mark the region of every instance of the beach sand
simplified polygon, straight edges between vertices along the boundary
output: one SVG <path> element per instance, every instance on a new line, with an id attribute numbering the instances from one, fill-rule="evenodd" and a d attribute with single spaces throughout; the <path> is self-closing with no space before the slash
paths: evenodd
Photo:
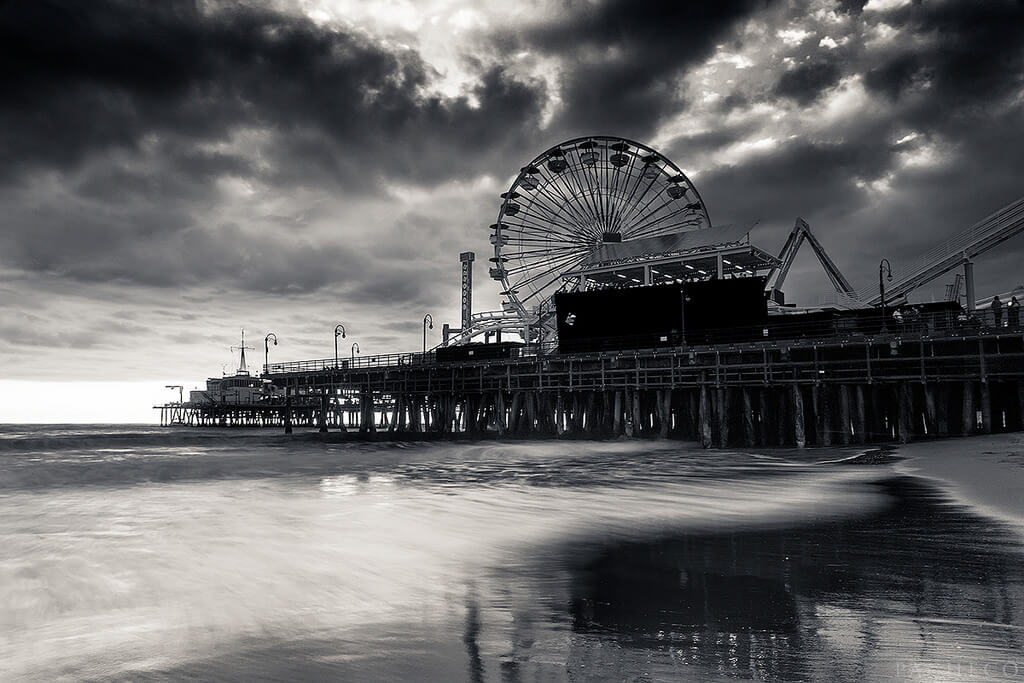
<path id="1" fill-rule="evenodd" d="M 928 479 L 959 502 L 968 505 L 981 514 L 995 518 L 1015 527 L 1024 535 L 1024 434 L 1013 433 L 913 443 L 899 448 L 899 455 L 908 458 L 897 465 L 897 470 Z"/>

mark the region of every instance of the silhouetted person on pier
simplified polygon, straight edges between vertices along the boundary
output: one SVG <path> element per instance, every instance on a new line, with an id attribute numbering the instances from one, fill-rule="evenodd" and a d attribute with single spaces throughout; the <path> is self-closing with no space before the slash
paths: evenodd
<path id="1" fill-rule="evenodd" d="M 1007 307 L 1008 326 L 1013 329 L 1018 329 L 1020 325 L 1020 304 L 1015 296 L 1013 296 Z"/>
<path id="2" fill-rule="evenodd" d="M 994 296 L 991 304 L 991 308 L 993 315 L 995 328 L 1001 327 L 1002 321 L 1002 304 L 998 296 Z"/>

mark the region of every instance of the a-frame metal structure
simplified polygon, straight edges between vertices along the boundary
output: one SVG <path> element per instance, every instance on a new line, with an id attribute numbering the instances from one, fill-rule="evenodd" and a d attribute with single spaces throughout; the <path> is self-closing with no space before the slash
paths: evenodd
<path id="1" fill-rule="evenodd" d="M 781 300 L 781 290 L 784 282 L 800 248 L 806 239 L 811 247 L 836 291 L 852 298 L 857 298 L 855 290 L 833 261 L 828 255 L 824 248 L 811 231 L 807 222 L 798 217 L 794 226 L 778 256 L 781 265 L 771 271 L 766 284 L 766 290 L 772 300 Z"/>

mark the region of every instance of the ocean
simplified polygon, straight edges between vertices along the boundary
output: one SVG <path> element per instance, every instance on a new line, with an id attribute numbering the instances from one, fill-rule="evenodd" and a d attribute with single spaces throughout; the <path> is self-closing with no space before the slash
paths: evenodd
<path id="1" fill-rule="evenodd" d="M 927 474 L 928 445 L 908 462 L 902 451 L 813 450 L 707 451 L 687 443 L 663 441 L 568 441 L 367 443 L 316 434 L 111 426 L 0 426 L 0 680 L 357 680 L 469 681 L 690 680 L 1024 680 L 1024 525 L 969 499 L 978 481 L 961 488 Z M 1021 443 L 1017 437 L 981 454 L 983 439 L 945 443 L 954 461 L 985 457 L 1015 484 L 1024 484 Z"/>

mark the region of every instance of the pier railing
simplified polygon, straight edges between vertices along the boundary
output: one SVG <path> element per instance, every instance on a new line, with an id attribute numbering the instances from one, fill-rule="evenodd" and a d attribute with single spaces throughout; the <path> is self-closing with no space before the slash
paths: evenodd
<path id="1" fill-rule="evenodd" d="M 502 355 L 490 355 L 473 359 L 438 361 L 435 348 L 424 352 L 366 355 L 345 359 L 328 358 L 275 363 L 264 366 L 264 376 L 316 373 L 346 373 L 354 370 L 389 369 L 413 369 L 446 364 L 476 364 L 500 361 L 552 356 L 560 353 L 582 358 L 610 353 L 627 354 L 644 350 L 703 353 L 719 349 L 742 347 L 752 348 L 873 342 L 891 342 L 902 345 L 913 341 L 997 335 L 1022 331 L 1018 320 L 1013 327 L 1005 311 L 997 326 L 993 311 L 985 309 L 966 314 L 956 314 L 950 311 L 917 313 L 910 307 L 889 309 L 884 318 L 876 308 L 856 318 L 831 318 L 824 314 L 816 320 L 787 321 L 785 316 L 773 316 L 769 323 L 702 330 L 685 337 L 681 334 L 656 338 L 649 335 L 610 335 L 587 341 L 585 346 L 573 347 L 567 343 L 560 349 L 557 342 L 532 343 L 510 348 Z M 900 315 L 892 316 L 899 309 Z"/>
<path id="2" fill-rule="evenodd" d="M 425 353 L 397 353 L 360 356 L 353 359 L 337 359 L 333 358 L 325 359 L 304 360 L 270 364 L 264 366 L 264 375 L 314 372 L 347 371 L 353 369 L 363 369 L 385 367 L 421 366 L 435 363 L 435 355 L 432 350 Z"/>

